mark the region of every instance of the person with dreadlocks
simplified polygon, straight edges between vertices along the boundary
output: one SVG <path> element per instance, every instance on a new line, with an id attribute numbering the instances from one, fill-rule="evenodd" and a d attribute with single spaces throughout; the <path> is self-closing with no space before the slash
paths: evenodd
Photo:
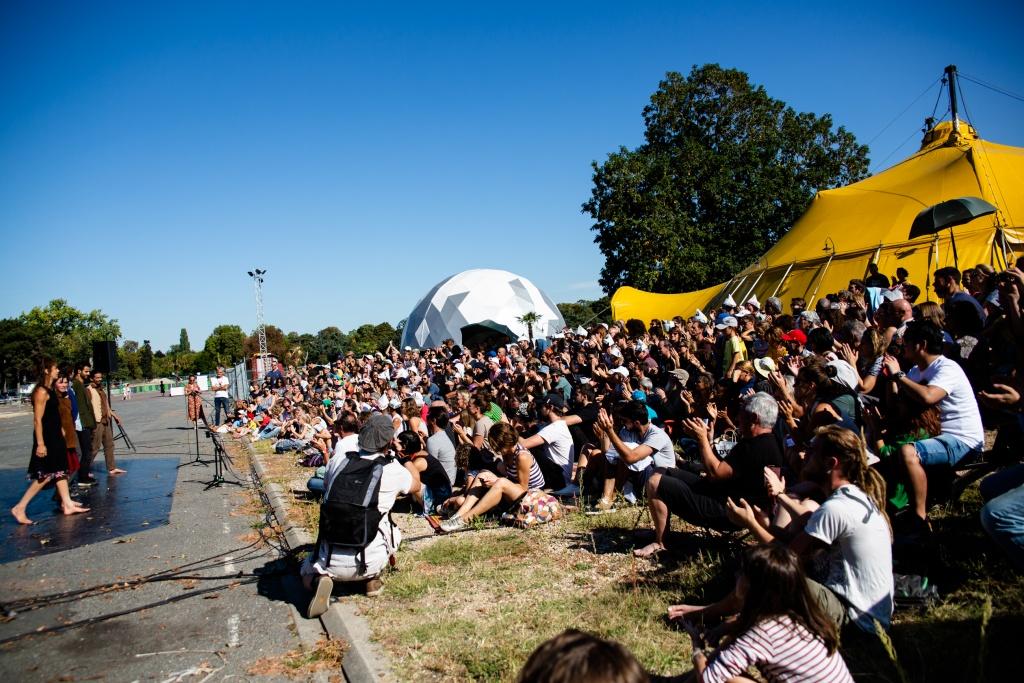
<path id="1" fill-rule="evenodd" d="M 862 440 L 857 434 L 837 424 L 820 428 L 809 445 L 803 477 L 823 490 L 828 497 L 809 517 L 803 529 L 790 541 L 790 548 L 803 558 L 810 558 L 819 550 L 828 550 L 828 563 L 820 582 L 809 579 L 808 585 L 824 612 L 840 627 L 851 622 L 866 632 L 873 632 L 876 619 L 887 629 L 892 614 L 894 589 L 892 569 L 891 536 L 889 521 L 884 511 L 886 491 L 883 478 L 868 465 Z M 725 617 L 736 613 L 742 608 L 742 601 L 735 592 L 711 606 L 676 605 L 669 608 L 669 618 L 705 619 Z M 767 520 L 745 500 L 730 505 L 730 513 L 762 543 L 772 543 L 776 540 Z M 780 507 L 795 508 L 799 504 L 788 500 L 786 491 L 772 490 Z"/>

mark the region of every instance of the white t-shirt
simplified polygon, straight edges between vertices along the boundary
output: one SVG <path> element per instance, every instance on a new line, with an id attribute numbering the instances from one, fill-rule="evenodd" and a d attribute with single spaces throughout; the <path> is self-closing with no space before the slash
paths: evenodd
<path id="1" fill-rule="evenodd" d="M 213 377 L 210 382 L 212 388 L 215 392 L 214 394 L 215 398 L 228 398 L 228 388 L 230 383 L 227 377 Z"/>
<path id="2" fill-rule="evenodd" d="M 316 559 L 309 564 L 316 573 L 331 576 L 337 580 L 356 580 L 375 576 L 381 572 L 387 564 L 389 556 L 397 550 L 402 538 L 398 525 L 392 526 L 387 514 L 392 508 L 398 495 L 408 494 L 413 482 L 411 473 L 395 459 L 384 466 L 378 498 L 378 509 L 382 514 L 378 534 L 365 550 L 366 573 L 359 573 L 358 560 L 359 550 L 334 546 L 328 567 L 326 543 L 317 548 Z M 343 454 L 330 460 L 325 477 L 325 492 L 329 491 L 335 477 L 348 459 Z M 366 459 L 379 458 L 379 454 L 360 456 Z"/>
<path id="3" fill-rule="evenodd" d="M 334 456 L 339 455 L 343 456 L 346 453 L 359 450 L 358 443 L 358 434 L 350 434 L 337 441 L 332 452 L 332 457 L 327 466 L 328 472 L 331 468 L 331 465 L 334 461 Z"/>
<path id="4" fill-rule="evenodd" d="M 846 601 L 850 619 L 866 632 L 874 632 L 873 617 L 888 627 L 893 609 L 893 581 L 891 543 L 888 524 L 865 492 L 852 484 L 840 487 L 811 515 L 805 528 L 807 534 L 830 546 L 828 576 L 823 584 Z"/>
<path id="5" fill-rule="evenodd" d="M 944 356 L 939 356 L 922 372 L 916 365 L 907 372 L 908 378 L 916 382 L 942 388 L 948 394 L 937 404 L 940 414 L 941 432 L 956 437 L 972 448 L 979 448 L 984 443 L 984 429 L 974 392 L 964 371 L 956 362 Z"/>
<path id="6" fill-rule="evenodd" d="M 572 469 L 575 459 L 575 453 L 573 441 L 567 425 L 564 420 L 557 419 L 541 429 L 537 434 L 545 441 L 545 452 L 551 461 L 561 466 L 566 481 L 572 481 Z"/>
<path id="7" fill-rule="evenodd" d="M 641 472 L 653 465 L 654 460 L 650 455 L 644 458 L 627 466 L 631 471 Z M 635 434 L 626 430 L 620 430 L 620 437 L 626 446 L 632 449 L 640 445 L 634 441 Z M 617 462 L 620 456 L 614 444 L 610 444 L 609 448 L 605 453 L 605 457 L 608 462 L 613 463 Z"/>
<path id="8" fill-rule="evenodd" d="M 439 430 L 429 437 L 426 441 L 426 446 L 428 454 L 438 460 L 444 469 L 449 478 L 449 482 L 454 482 L 456 478 L 457 467 L 456 460 L 456 450 L 447 434 L 444 430 Z"/>

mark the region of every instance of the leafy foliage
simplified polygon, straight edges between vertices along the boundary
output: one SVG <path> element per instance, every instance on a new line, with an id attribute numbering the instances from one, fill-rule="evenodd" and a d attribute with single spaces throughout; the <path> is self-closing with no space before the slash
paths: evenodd
<path id="1" fill-rule="evenodd" d="M 221 325 L 216 327 L 206 340 L 203 353 L 205 357 L 200 362 L 215 365 L 228 365 L 236 363 L 244 358 L 244 348 L 245 334 L 238 325 Z"/>
<path id="2" fill-rule="evenodd" d="M 688 76 L 669 71 L 644 110 L 645 142 L 633 151 L 622 146 L 601 164 L 593 162 L 593 193 L 582 209 L 594 219 L 595 240 L 606 259 L 599 282 L 608 294 L 625 283 L 650 291 L 668 292 L 698 289 L 724 280 L 752 263 L 783 235 L 802 214 L 818 189 L 841 186 L 867 176 L 868 150 L 841 126 L 834 130 L 831 116 L 799 113 L 750 82 L 746 73 L 709 64 L 693 68 Z"/>
<path id="3" fill-rule="evenodd" d="M 606 296 L 596 300 L 581 300 L 571 303 L 556 304 L 568 327 L 575 329 L 580 326 L 585 326 L 599 320 L 602 316 L 607 317 L 607 313 L 610 308 L 610 298 Z"/>

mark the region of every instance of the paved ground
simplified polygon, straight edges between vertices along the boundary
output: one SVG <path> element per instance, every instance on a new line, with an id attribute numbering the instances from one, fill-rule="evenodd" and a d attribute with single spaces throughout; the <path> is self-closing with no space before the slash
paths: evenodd
<path id="1" fill-rule="evenodd" d="M 30 528 L 9 524 L 9 509 L 25 489 L 24 473 L 31 444 L 31 416 L 27 413 L 5 411 L 0 422 L 0 493 L 2 501 L 0 536 L 5 548 L 0 554 L 0 599 L 6 617 L 0 625 L 0 679 L 10 681 L 102 680 L 215 681 L 231 678 L 252 679 L 248 668 L 259 659 L 297 649 L 299 641 L 282 585 L 277 550 L 253 545 L 255 513 L 236 510 L 249 496 L 237 486 L 203 490 L 213 467 L 175 465 L 191 460 L 195 451 L 192 431 L 186 429 L 184 398 L 146 397 L 115 403 L 139 452 L 133 455 L 118 441 L 118 464 L 129 471 L 115 482 L 106 482 L 100 455 L 97 490 L 82 501 L 96 500 L 95 514 L 57 519 L 47 490 L 31 503 L 28 515 L 40 523 Z M 64 597 L 58 595 L 149 574 L 177 571 L 172 580 L 149 582 L 133 588 Z M 211 442 L 201 438 L 201 452 L 211 454 Z"/>

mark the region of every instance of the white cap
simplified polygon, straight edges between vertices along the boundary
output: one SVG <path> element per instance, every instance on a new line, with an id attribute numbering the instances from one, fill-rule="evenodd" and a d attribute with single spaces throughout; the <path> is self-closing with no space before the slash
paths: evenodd
<path id="1" fill-rule="evenodd" d="M 693 317 L 695 319 L 702 324 L 706 324 L 708 321 L 706 314 L 704 314 L 702 310 L 698 308 L 695 313 Z"/>
<path id="2" fill-rule="evenodd" d="M 620 366 L 612 369 L 608 372 L 611 374 L 620 374 L 624 378 L 629 376 L 629 369 Z"/>
<path id="3" fill-rule="evenodd" d="M 755 295 L 753 295 L 747 300 L 746 304 L 754 307 L 760 310 L 761 306 Z"/>
<path id="4" fill-rule="evenodd" d="M 734 299 L 730 293 L 723 302 L 723 306 L 728 307 L 736 307 L 737 305 Z"/>

